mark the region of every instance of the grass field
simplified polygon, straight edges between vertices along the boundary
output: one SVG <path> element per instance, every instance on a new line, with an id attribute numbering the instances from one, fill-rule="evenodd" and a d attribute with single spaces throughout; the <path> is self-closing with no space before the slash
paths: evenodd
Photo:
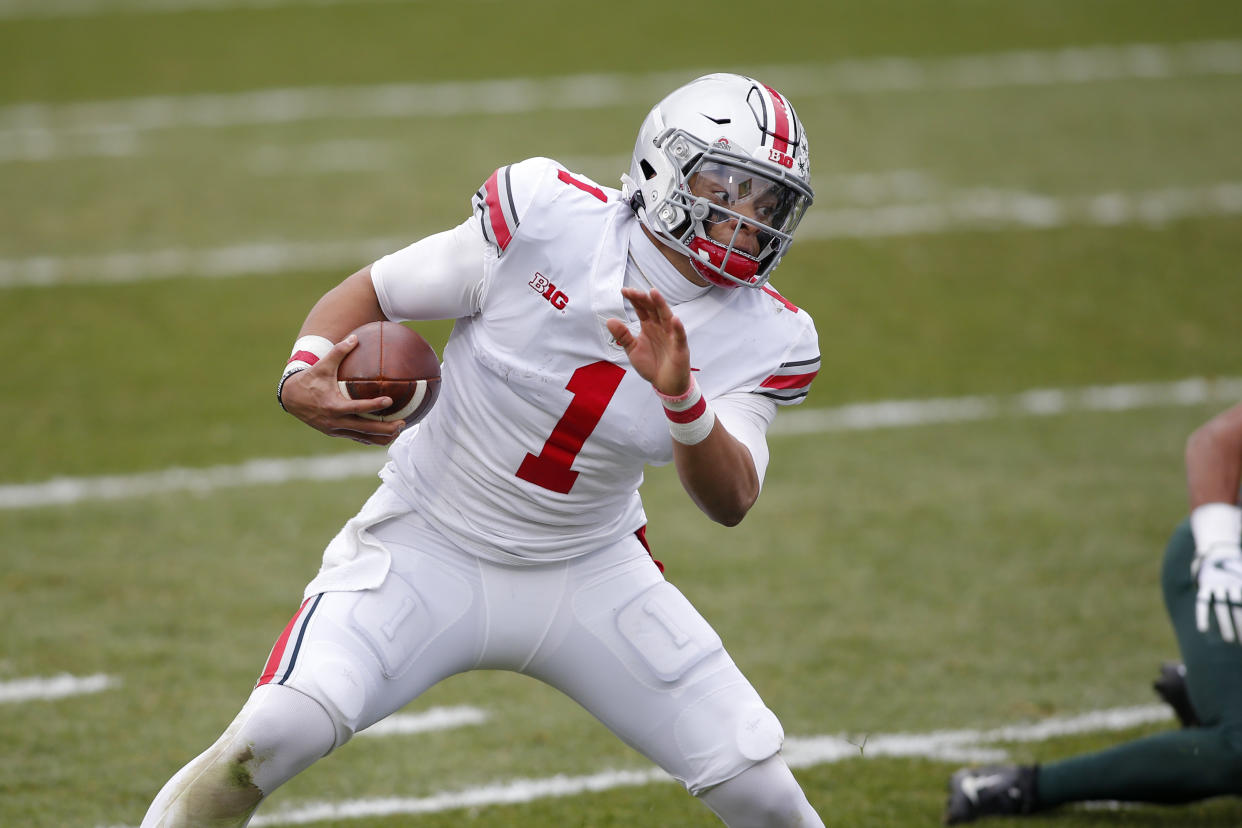
<path id="1" fill-rule="evenodd" d="M 825 365 L 806 406 L 782 416 L 763 498 L 741 527 L 727 531 L 699 518 L 668 469 L 653 470 L 644 486 L 652 541 L 671 578 L 699 606 L 784 724 L 799 778 L 829 825 L 906 827 L 938 824 L 948 773 L 988 749 L 1021 761 L 1054 759 L 1173 725 L 1153 717 L 999 742 L 990 731 L 1154 703 L 1149 681 L 1176 649 L 1159 601 L 1158 564 L 1166 536 L 1184 514 L 1183 439 L 1237 393 L 1227 382 L 1178 396 L 1168 383 L 1242 376 L 1235 343 L 1242 300 L 1242 8 L 1230 0 L 983 0 L 681 4 L 378 0 L 0 0 L 0 350 L 7 355 L 0 402 L 0 826 L 70 828 L 135 825 L 166 778 L 213 739 L 236 712 L 331 536 L 375 485 L 363 471 L 319 481 L 298 477 L 299 459 L 338 457 L 357 470 L 378 455 L 320 436 L 278 411 L 271 394 L 301 318 L 324 289 L 386 250 L 462 220 L 475 187 L 497 166 L 535 154 L 552 156 L 607 185 L 617 182 L 646 108 L 664 92 L 708 69 L 752 72 L 789 94 L 809 129 L 817 202 L 773 283 L 816 318 Z M 484 672 L 450 679 L 403 712 L 469 707 L 482 723 L 356 740 L 276 792 L 255 825 L 712 826 L 712 815 L 556 692 L 519 676 Z M 1228 799 L 1183 809 L 1078 807 L 1024 822 L 1035 827 L 1240 825 L 1242 804 Z M 970 418 L 839 428 L 847 405 L 982 397 L 1000 404 Z M 108 676 L 102 689 L 58 698 L 18 696 L 25 679 Z M 1020 405 L 1029 389 L 1063 389 L 1072 404 L 1038 417 Z M 1099 405 L 1079 389 L 1120 384 L 1150 393 Z M 290 472 L 278 482 L 247 482 L 258 458 Z M 438 344 L 448 328 L 421 326 Z"/>

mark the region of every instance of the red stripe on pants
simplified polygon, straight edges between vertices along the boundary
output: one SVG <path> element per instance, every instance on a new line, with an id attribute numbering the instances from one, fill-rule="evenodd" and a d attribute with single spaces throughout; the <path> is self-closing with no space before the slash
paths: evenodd
<path id="1" fill-rule="evenodd" d="M 302 604 L 299 609 L 290 620 L 277 640 L 265 665 L 264 670 L 256 686 L 260 686 L 270 682 L 274 677 L 281 662 L 291 634 L 297 622 L 310 599 L 308 598 Z"/>

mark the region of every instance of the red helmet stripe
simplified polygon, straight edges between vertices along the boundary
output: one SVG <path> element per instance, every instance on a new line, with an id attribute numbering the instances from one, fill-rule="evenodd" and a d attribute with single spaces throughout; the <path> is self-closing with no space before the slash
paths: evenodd
<path id="1" fill-rule="evenodd" d="M 773 109 L 775 116 L 772 132 L 774 140 L 774 149 L 788 153 L 790 140 L 790 122 L 788 105 L 783 97 L 771 87 L 765 85 L 764 87 L 770 95 Z"/>

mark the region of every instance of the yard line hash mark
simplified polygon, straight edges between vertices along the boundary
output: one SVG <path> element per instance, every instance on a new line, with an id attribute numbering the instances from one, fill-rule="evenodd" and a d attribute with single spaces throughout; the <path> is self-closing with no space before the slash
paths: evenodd
<path id="1" fill-rule="evenodd" d="M 468 706 L 455 706 L 453 707 L 435 707 L 415 713 L 400 713 L 391 715 L 368 728 L 358 733 L 358 737 L 369 736 L 391 736 L 450 729 L 470 725 L 482 724 L 487 720 L 488 716 L 485 710 Z"/>
<path id="2" fill-rule="evenodd" d="M 786 412 L 776 419 L 770 432 L 773 437 L 967 422 L 1026 416 L 1054 416 L 1074 412 L 1104 412 L 1231 402 L 1242 398 L 1242 377 L 1209 379 L 1193 378 L 1168 383 L 1122 384 L 1063 389 L 1033 389 L 1013 395 L 977 395 L 951 398 L 882 401 Z M 330 481 L 377 474 L 387 458 L 384 450 L 376 449 L 316 457 L 251 460 L 240 464 L 198 468 L 175 468 L 129 475 L 55 478 L 37 483 L 0 485 L 0 511 L 75 504 L 80 502 L 118 500 L 186 492 L 205 494 L 217 490 L 256 485 L 274 485 L 298 481 Z"/>
<path id="3" fill-rule="evenodd" d="M 941 198 L 918 202 L 847 208 L 813 208 L 798 229 L 799 240 L 885 237 L 966 231 L 1043 230 L 1069 226 L 1116 226 L 1137 224 L 1158 227 L 1178 220 L 1242 215 L 1242 184 L 1241 180 L 1196 188 L 1170 188 L 1133 192 L 1107 192 L 1081 196 L 1057 196 L 989 189 L 950 191 Z M 0 288 L 49 287 L 66 284 L 112 284 L 171 278 L 228 278 L 249 275 L 274 275 L 330 269 L 353 269 L 409 244 L 417 234 L 407 238 L 378 238 L 350 241 L 293 242 L 281 241 L 248 243 L 201 249 L 172 248 L 142 252 L 130 251 L 78 256 L 38 256 L 0 260 Z"/>
<path id="4" fill-rule="evenodd" d="M 74 676 L 67 673 L 49 677 L 32 677 L 0 681 L 0 703 L 7 703 L 58 699 L 78 695 L 97 693 L 117 686 L 121 683 L 114 677 L 102 674 L 96 674 L 88 676 Z"/>

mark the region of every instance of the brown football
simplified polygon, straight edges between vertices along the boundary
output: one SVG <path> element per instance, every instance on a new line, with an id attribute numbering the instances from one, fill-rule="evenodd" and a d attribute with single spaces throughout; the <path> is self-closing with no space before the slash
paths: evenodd
<path id="1" fill-rule="evenodd" d="M 407 426 L 415 424 L 425 417 L 436 401 L 440 387 L 440 362 L 435 350 L 420 334 L 401 324 L 389 320 L 364 324 L 352 332 L 358 339 L 358 344 L 340 363 L 337 373 L 338 384 L 343 394 L 353 399 L 368 399 L 384 396 L 393 398 L 393 406 L 360 416 L 385 421 L 404 420 Z"/>

